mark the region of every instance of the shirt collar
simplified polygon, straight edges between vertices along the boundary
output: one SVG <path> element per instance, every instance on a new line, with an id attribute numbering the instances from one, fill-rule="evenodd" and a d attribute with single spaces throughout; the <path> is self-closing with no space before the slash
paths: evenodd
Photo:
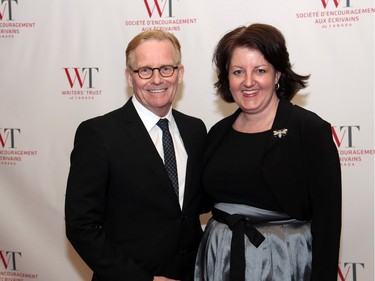
<path id="1" fill-rule="evenodd" d="M 156 124 L 161 118 L 166 118 L 171 123 L 173 123 L 172 112 L 172 108 L 170 108 L 170 109 L 166 115 L 167 116 L 161 117 L 155 114 L 148 109 L 139 102 L 135 96 L 133 96 L 132 99 L 133 104 L 137 112 L 146 128 L 146 129 L 149 133 L 150 131 Z"/>

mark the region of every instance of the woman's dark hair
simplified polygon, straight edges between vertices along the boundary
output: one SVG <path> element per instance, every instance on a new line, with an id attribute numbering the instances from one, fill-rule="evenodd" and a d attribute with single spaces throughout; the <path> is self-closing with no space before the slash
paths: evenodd
<path id="1" fill-rule="evenodd" d="M 291 65 L 284 37 L 280 31 L 271 25 L 256 23 L 247 27 L 243 26 L 237 28 L 224 35 L 217 45 L 213 57 L 213 63 L 215 63 L 218 80 L 214 85 L 217 90 L 217 94 L 227 102 L 231 103 L 234 102 L 229 86 L 228 69 L 234 49 L 239 47 L 243 47 L 260 51 L 264 57 L 281 75 L 278 82 L 279 86 L 276 92 L 277 96 L 281 99 L 291 100 L 299 90 L 306 87 L 310 75 L 303 76 L 294 72 Z"/>

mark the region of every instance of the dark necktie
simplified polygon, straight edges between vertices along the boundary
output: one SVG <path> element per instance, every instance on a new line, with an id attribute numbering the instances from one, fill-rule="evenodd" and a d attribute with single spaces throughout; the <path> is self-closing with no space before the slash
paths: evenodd
<path id="1" fill-rule="evenodd" d="M 168 119 L 160 119 L 157 123 L 157 125 L 161 128 L 162 132 L 163 132 L 162 137 L 164 156 L 164 164 L 170 179 L 171 179 L 174 190 L 177 196 L 179 191 L 178 186 L 178 180 L 177 169 L 176 160 L 173 142 L 171 135 L 169 131 L 168 123 Z"/>

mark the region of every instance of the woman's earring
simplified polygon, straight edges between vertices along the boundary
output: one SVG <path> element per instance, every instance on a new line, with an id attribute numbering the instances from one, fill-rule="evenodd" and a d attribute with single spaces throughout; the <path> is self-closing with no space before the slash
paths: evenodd
<path id="1" fill-rule="evenodd" d="M 278 90 L 280 88 L 280 84 L 278 83 L 276 84 L 275 85 L 275 90 Z"/>

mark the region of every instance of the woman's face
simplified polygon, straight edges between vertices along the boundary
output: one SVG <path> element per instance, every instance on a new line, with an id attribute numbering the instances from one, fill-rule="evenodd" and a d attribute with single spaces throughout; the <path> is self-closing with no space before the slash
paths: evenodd
<path id="1" fill-rule="evenodd" d="M 256 114 L 266 112 L 272 108 L 278 101 L 275 89 L 275 85 L 278 81 L 280 74 L 279 72 L 275 71 L 274 67 L 266 60 L 261 52 L 255 49 L 251 49 L 243 47 L 239 47 L 234 49 L 229 66 L 228 76 L 230 90 L 234 100 L 244 113 Z"/>

